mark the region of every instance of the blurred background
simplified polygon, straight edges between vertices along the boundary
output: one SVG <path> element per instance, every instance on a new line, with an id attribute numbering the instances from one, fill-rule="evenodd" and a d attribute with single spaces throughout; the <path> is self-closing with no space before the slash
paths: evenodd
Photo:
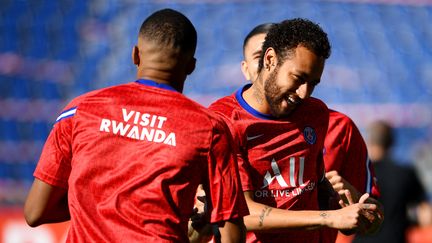
<path id="1" fill-rule="evenodd" d="M 65 104 L 76 96 L 95 89 L 132 81 L 135 77 L 135 68 L 131 61 L 131 48 L 136 43 L 138 30 L 143 20 L 151 13 L 162 8 L 172 8 L 180 11 L 190 18 L 198 31 L 197 65 L 196 70 L 188 79 L 183 93 L 206 106 L 220 97 L 230 94 L 247 82 L 240 73 L 243 37 L 255 26 L 265 22 L 278 22 L 286 18 L 305 17 L 317 22 L 328 33 L 333 49 L 325 68 L 321 83 L 316 88 L 314 96 L 323 100 L 330 107 L 348 114 L 363 132 L 369 123 L 378 119 L 386 120 L 396 128 L 396 141 L 394 153 L 400 164 L 414 165 L 431 199 L 432 197 L 432 1 L 424 0 L 293 0 L 289 1 L 277 0 L 153 0 L 61 0 L 57 1 L 41 0 L 0 0 L 0 219 L 13 214 L 21 220 L 21 207 L 33 179 L 32 174 L 38 160 L 42 147 L 56 118 Z M 4 231 L 5 223 L 0 220 L 0 228 Z M 20 232 L 28 230 L 17 226 Z"/>

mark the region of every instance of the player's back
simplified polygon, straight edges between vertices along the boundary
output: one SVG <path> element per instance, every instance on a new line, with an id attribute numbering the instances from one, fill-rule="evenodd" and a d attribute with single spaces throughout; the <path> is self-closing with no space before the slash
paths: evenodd
<path id="1" fill-rule="evenodd" d="M 154 87 L 138 81 L 93 92 L 78 98 L 68 106 L 76 109 L 71 126 L 72 169 L 69 181 L 69 205 L 72 216 L 70 238 L 74 240 L 91 236 L 90 241 L 109 241 L 148 240 L 186 241 L 187 221 L 192 212 L 194 195 L 197 187 L 207 175 L 207 160 L 214 124 L 207 111 L 201 106 L 166 86 Z"/>

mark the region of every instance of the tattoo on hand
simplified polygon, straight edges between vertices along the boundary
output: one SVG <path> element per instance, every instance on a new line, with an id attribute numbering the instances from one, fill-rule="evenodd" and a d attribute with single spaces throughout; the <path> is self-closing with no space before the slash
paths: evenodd
<path id="1" fill-rule="evenodd" d="M 273 208 L 267 207 L 269 206 L 265 206 L 262 210 L 262 211 L 259 217 L 259 226 L 261 227 L 263 226 L 263 222 L 265 217 L 268 216 L 272 209 Z"/>

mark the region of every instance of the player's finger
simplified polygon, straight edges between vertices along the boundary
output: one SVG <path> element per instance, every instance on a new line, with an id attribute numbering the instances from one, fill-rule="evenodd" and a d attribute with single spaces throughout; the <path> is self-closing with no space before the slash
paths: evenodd
<path id="1" fill-rule="evenodd" d="M 368 197 L 369 199 L 369 195 L 370 194 L 366 193 L 362 195 L 359 200 L 359 203 L 364 203 L 367 199 Z"/>
<path id="2" fill-rule="evenodd" d="M 339 204 L 342 208 L 346 206 L 343 200 L 339 200 L 338 202 Z"/>
<path id="3" fill-rule="evenodd" d="M 333 183 L 333 187 L 335 191 L 339 191 L 343 190 L 343 183 L 338 182 L 334 184 Z"/>
<path id="4" fill-rule="evenodd" d="M 334 188 L 338 183 L 339 185 L 340 181 L 337 177 L 331 177 L 333 178 L 329 178 L 328 180 L 332 186 Z"/>
<path id="5" fill-rule="evenodd" d="M 327 174 L 325 174 L 327 178 L 330 178 L 338 174 L 337 171 L 333 170 L 331 171 L 325 173 Z"/>
<path id="6" fill-rule="evenodd" d="M 363 204 L 362 203 L 361 208 L 368 211 L 375 211 L 377 209 L 377 205 L 373 204 L 371 204 L 365 203 L 367 204 Z"/>
<path id="7" fill-rule="evenodd" d="M 355 203 L 353 199 L 352 198 L 351 192 L 348 190 L 344 190 L 345 192 L 345 197 L 346 197 L 349 204 L 350 205 L 354 204 Z"/>
<path id="8" fill-rule="evenodd" d="M 338 193 L 341 200 L 343 200 L 344 203 L 347 204 L 349 203 L 348 200 L 345 195 L 345 191 L 344 190 L 340 190 Z"/>

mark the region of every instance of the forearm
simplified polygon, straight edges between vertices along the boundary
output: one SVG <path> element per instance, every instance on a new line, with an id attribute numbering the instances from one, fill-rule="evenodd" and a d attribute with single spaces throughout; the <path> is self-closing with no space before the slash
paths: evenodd
<path id="1" fill-rule="evenodd" d="M 331 211 L 298 211 L 279 209 L 271 207 L 256 202 L 254 203 L 248 203 L 250 214 L 244 218 L 245 224 L 248 231 L 278 231 L 286 229 L 315 229 L 331 223 L 328 221 Z"/>
<path id="2" fill-rule="evenodd" d="M 245 242 L 246 236 L 246 231 L 245 226 L 243 222 L 243 219 L 234 219 L 232 220 L 226 221 L 221 225 L 219 225 L 220 239 L 220 243 L 224 243 Z"/>

